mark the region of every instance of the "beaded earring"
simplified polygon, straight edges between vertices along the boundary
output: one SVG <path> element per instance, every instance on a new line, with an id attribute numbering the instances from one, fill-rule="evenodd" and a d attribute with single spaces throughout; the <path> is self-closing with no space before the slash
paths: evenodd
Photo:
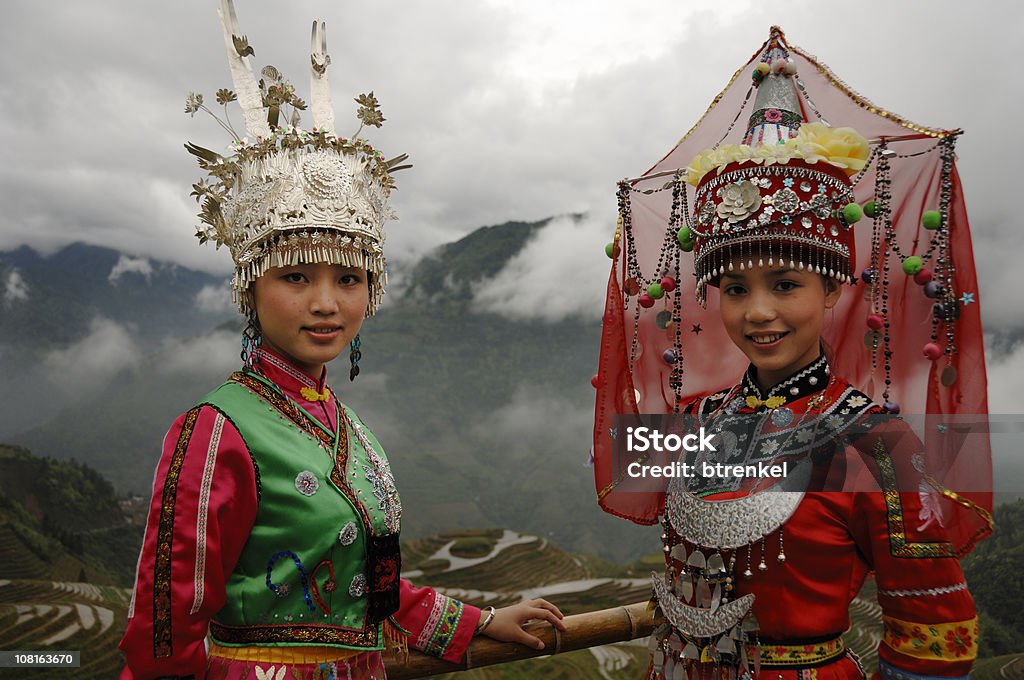
<path id="1" fill-rule="evenodd" d="M 247 323 L 242 333 L 240 357 L 245 367 L 252 367 L 255 363 L 257 351 L 262 343 L 262 334 L 255 311 L 251 311 L 247 318 Z"/>
<path id="2" fill-rule="evenodd" d="M 361 351 L 360 349 L 361 343 L 359 335 L 357 334 L 350 344 L 350 362 L 351 366 L 349 375 L 350 381 L 354 381 L 359 374 L 360 371 L 358 363 L 361 358 Z"/>

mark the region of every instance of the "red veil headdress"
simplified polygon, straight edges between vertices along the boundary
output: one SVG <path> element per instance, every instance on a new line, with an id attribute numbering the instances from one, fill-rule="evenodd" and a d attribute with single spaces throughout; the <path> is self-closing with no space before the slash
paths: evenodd
<path id="1" fill-rule="evenodd" d="M 619 226 L 607 251 L 613 262 L 607 290 L 598 374 L 594 434 L 595 478 L 599 504 L 605 511 L 641 524 L 654 524 L 664 502 L 662 480 L 631 479 L 613 453 L 615 414 L 676 413 L 694 396 L 735 383 L 747 365 L 744 355 L 733 347 L 718 318 L 717 296 L 711 296 L 704 307 L 696 300 L 721 260 L 698 257 L 699 277 L 690 250 L 701 245 L 691 229 L 699 231 L 701 201 L 713 212 L 719 203 L 686 184 L 686 169 L 698 155 L 728 157 L 728 146 L 750 141 L 750 131 L 775 130 L 784 144 L 786 116 L 793 114 L 805 121 L 852 127 L 870 142 L 865 166 L 850 177 L 855 207 L 846 216 L 838 198 L 826 207 L 828 219 L 841 224 L 839 240 L 849 245 L 848 260 L 827 251 L 824 260 L 809 254 L 806 265 L 856 283 L 826 318 L 825 337 L 833 370 L 892 412 L 918 419 L 929 465 L 945 480 L 958 480 L 960 492 L 945 496 L 948 506 L 962 511 L 951 528 L 953 543 L 964 551 L 988 531 L 992 504 L 990 451 L 987 430 L 964 438 L 951 423 L 988 413 L 982 327 L 971 235 L 955 158 L 955 143 L 962 130 L 925 127 L 879 107 L 854 91 L 817 58 L 788 43 L 781 29 L 773 26 L 769 38 L 734 75 L 697 123 L 668 154 L 639 178 L 619 183 Z M 759 85 L 772 73 L 790 78 L 799 111 L 762 111 L 765 97 L 756 97 Z M 776 179 L 761 190 L 779 191 Z M 867 215 L 857 222 L 859 205 Z"/>

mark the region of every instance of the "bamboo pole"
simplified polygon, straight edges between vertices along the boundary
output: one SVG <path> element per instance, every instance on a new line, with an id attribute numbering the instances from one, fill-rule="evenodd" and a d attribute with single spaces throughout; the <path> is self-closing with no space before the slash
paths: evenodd
<path id="1" fill-rule="evenodd" d="M 649 636 L 654 627 L 653 613 L 647 610 L 647 601 L 613 608 L 569 616 L 562 619 L 567 631 L 563 633 L 546 622 L 538 621 L 526 625 L 523 629 L 545 642 L 544 650 L 536 650 L 517 643 L 504 643 L 485 637 L 474 639 L 460 663 L 447 662 L 410 649 L 408 657 L 404 662 L 392 656 L 384 656 L 389 680 L 400 680 L 425 677 L 542 656 L 551 655 Z"/>

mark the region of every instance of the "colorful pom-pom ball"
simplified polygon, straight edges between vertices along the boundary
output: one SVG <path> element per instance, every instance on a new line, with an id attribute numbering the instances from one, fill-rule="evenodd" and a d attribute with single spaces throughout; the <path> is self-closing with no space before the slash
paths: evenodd
<path id="1" fill-rule="evenodd" d="M 872 330 L 878 331 L 884 327 L 884 317 L 880 314 L 873 313 L 868 315 L 866 319 L 867 326 Z"/>
<path id="2" fill-rule="evenodd" d="M 932 271 L 926 268 L 923 268 L 914 275 L 914 282 L 918 284 L 923 286 L 933 280 L 933 275 Z"/>
<path id="3" fill-rule="evenodd" d="M 934 280 L 925 284 L 923 290 L 926 297 L 934 299 L 943 295 L 944 291 L 944 286 L 939 282 Z"/>
<path id="4" fill-rule="evenodd" d="M 864 215 L 870 218 L 874 218 L 878 213 L 878 209 L 879 207 L 877 201 L 869 201 L 863 205 L 863 209 Z"/>
<path id="5" fill-rule="evenodd" d="M 591 385 L 595 388 L 595 389 L 599 387 L 600 381 L 599 375 L 595 373 L 590 380 Z"/>
<path id="6" fill-rule="evenodd" d="M 766 63 L 762 62 L 762 63 L 757 64 L 752 74 L 753 78 L 758 81 L 762 80 L 766 76 L 770 73 L 770 66 Z"/>
<path id="7" fill-rule="evenodd" d="M 873 268 L 866 268 L 861 272 L 861 277 L 862 281 L 866 284 L 870 284 L 874 281 L 875 277 L 875 272 Z"/>
<path id="8" fill-rule="evenodd" d="M 926 343 L 923 348 L 923 355 L 931 361 L 935 361 L 943 356 L 943 351 L 941 347 L 935 343 Z"/>
<path id="9" fill-rule="evenodd" d="M 787 75 L 795 75 L 797 71 L 795 62 L 790 59 L 785 60 L 785 64 L 783 72 Z"/>
<path id="10" fill-rule="evenodd" d="M 843 218 L 846 223 L 851 225 L 859 221 L 863 216 L 863 210 L 859 204 L 855 203 L 850 203 L 845 206 L 844 207 L 842 212 Z"/>
<path id="11" fill-rule="evenodd" d="M 888 413 L 893 414 L 899 414 L 901 409 L 899 404 L 895 402 L 891 401 L 886 401 L 882 408 Z"/>
<path id="12" fill-rule="evenodd" d="M 676 287 L 676 282 L 674 278 L 670 276 L 664 276 L 661 281 L 661 287 L 664 292 L 669 292 L 673 291 Z"/>
<path id="13" fill-rule="evenodd" d="M 663 361 L 667 364 L 673 364 L 677 362 L 678 358 L 675 349 L 669 348 L 664 351 L 662 357 Z"/>
<path id="14" fill-rule="evenodd" d="M 611 259 L 616 259 L 620 252 L 618 244 L 614 242 L 609 242 L 605 247 L 605 252 L 607 257 Z"/>
<path id="15" fill-rule="evenodd" d="M 623 289 L 626 294 L 630 296 L 634 296 L 638 294 L 641 288 L 635 278 L 629 277 L 624 283 Z"/>
<path id="16" fill-rule="evenodd" d="M 647 295 L 655 300 L 660 299 L 664 296 L 664 291 L 660 283 L 652 283 L 647 290 Z"/>
<path id="17" fill-rule="evenodd" d="M 930 210 L 924 212 L 922 216 L 922 225 L 925 229 L 932 230 L 938 229 L 941 225 L 942 218 L 940 212 L 936 210 Z"/>
<path id="18" fill-rule="evenodd" d="M 651 307 L 655 304 L 655 300 L 649 294 L 645 293 L 640 295 L 638 299 L 640 306 L 646 309 Z"/>
<path id="19" fill-rule="evenodd" d="M 923 262 L 920 256 L 913 255 L 905 258 L 902 263 L 903 271 L 908 275 L 912 276 L 918 273 L 923 267 Z"/>
<path id="20" fill-rule="evenodd" d="M 773 61 L 770 68 L 772 73 L 776 74 L 780 74 L 784 72 L 786 64 L 785 60 L 779 59 Z"/>
<path id="21" fill-rule="evenodd" d="M 677 241 L 681 249 L 685 252 L 689 252 L 693 250 L 694 246 L 693 239 L 693 235 L 689 227 L 684 226 L 678 230 L 676 235 Z"/>

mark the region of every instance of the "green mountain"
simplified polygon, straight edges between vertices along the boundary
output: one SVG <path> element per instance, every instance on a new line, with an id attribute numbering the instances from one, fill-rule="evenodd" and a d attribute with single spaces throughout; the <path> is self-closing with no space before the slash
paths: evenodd
<path id="1" fill-rule="evenodd" d="M 350 385 L 345 355 L 334 363 L 332 386 L 364 419 L 387 448 L 404 502 L 403 534 L 412 538 L 447 530 L 485 526 L 516 526 L 572 549 L 625 563 L 656 545 L 657 530 L 637 527 L 602 513 L 596 506 L 592 472 L 585 464 L 592 436 L 593 390 L 588 382 L 596 367 L 600 322 L 571 316 L 558 321 L 511 319 L 475 304 L 473 292 L 500 272 L 549 221 L 517 222 L 482 228 L 399 271 L 405 285 L 393 291 L 380 313 L 364 325 L 362 375 Z M 13 392 L 25 395 L 13 407 L 24 410 L 5 427 L 0 415 L 0 437 L 54 458 L 75 458 L 96 467 L 120 492 L 148 496 L 161 440 L 172 421 L 237 366 L 237 317 L 230 311 L 195 316 L 194 298 L 211 277 L 154 262 L 149 278 L 130 272 L 113 288 L 107 279 L 121 256 L 116 252 L 76 245 L 47 259 L 17 251 L 0 255 L 0 262 L 23 272 L 32 295 L 38 283 L 57 278 L 56 266 L 70 270 L 81 286 L 53 293 L 66 305 L 88 310 L 121 324 L 142 355 L 137 364 L 116 365 L 104 378 L 72 390 L 39 367 L 53 366 L 53 348 L 16 333 L 7 354 L 0 344 L 0 370 L 10 370 Z M 105 338 L 89 334 L 89 317 L 80 317 L 68 342 L 81 342 L 82 336 Z M 167 317 L 158 333 L 149 327 L 155 309 Z M 89 364 L 104 347 L 87 347 L 81 363 Z M 69 356 L 70 371 L 80 370 Z"/>

